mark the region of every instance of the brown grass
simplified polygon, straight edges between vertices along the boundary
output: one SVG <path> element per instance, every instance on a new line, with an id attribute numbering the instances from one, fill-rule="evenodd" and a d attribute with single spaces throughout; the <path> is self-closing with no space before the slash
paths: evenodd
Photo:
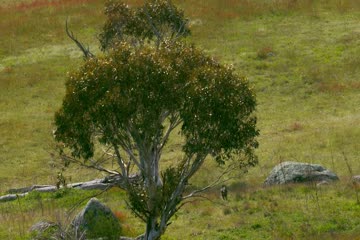
<path id="1" fill-rule="evenodd" d="M 31 1 L 23 1 L 19 3 L 10 3 L 6 4 L 5 3 L 3 7 L 0 8 L 5 9 L 15 9 L 19 11 L 24 11 L 28 10 L 33 9 L 48 7 L 53 7 L 57 8 L 62 7 L 69 5 L 89 3 L 96 1 L 97 0 L 49 0 L 33 0 Z"/>
<path id="2" fill-rule="evenodd" d="M 282 14 L 286 14 L 298 11 L 314 16 L 318 16 L 319 6 L 320 5 L 326 6 L 326 8 L 338 11 L 343 13 L 349 11 L 355 11 L 360 9 L 360 1 L 352 0 L 273 0 L 269 1 L 255 0 L 207 0 L 208 4 L 203 4 L 203 1 L 193 0 L 189 0 L 185 3 L 193 8 L 188 8 L 187 14 L 193 17 L 204 17 L 209 16 L 217 18 L 215 19 L 228 20 L 239 18 L 250 18 L 269 13 Z M 184 4 L 179 1 L 175 1 L 180 4 Z"/>

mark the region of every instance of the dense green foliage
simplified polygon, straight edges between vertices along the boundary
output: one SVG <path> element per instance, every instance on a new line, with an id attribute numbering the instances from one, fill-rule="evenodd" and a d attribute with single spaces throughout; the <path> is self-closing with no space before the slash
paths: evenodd
<path id="1" fill-rule="evenodd" d="M 245 146 L 247 153 L 257 144 L 252 140 L 257 134 L 255 118 L 251 114 L 255 107 L 255 98 L 246 81 L 235 74 L 231 68 L 222 66 L 213 59 L 207 57 L 193 47 L 189 47 L 183 44 L 164 45 L 160 49 L 155 51 L 147 46 L 135 51 L 124 43 L 106 57 L 88 60 L 80 70 L 72 74 L 67 83 L 67 94 L 64 100 L 63 107 L 56 115 L 57 139 L 65 143 L 73 149 L 72 154 L 77 157 L 91 158 L 94 153 L 94 142 L 97 138 L 102 144 L 120 143 L 126 137 L 128 129 L 137 129 L 139 138 L 149 142 L 163 134 L 163 114 L 182 119 L 181 129 L 186 139 L 184 150 L 188 155 L 196 153 L 206 153 L 210 151 L 214 156 L 223 153 L 228 154 L 232 151 L 241 151 Z"/>
<path id="2" fill-rule="evenodd" d="M 100 41 L 102 49 L 105 50 L 113 47 L 115 42 L 120 42 L 125 40 L 134 44 L 141 44 L 147 41 L 150 41 L 156 38 L 165 38 L 190 35 L 190 31 L 187 25 L 188 20 L 184 18 L 184 12 L 174 6 L 171 1 L 155 0 L 150 1 L 146 1 L 143 7 L 134 8 L 122 2 L 116 1 L 108 1 L 105 9 L 105 13 L 107 16 L 107 20 L 100 35 Z"/>

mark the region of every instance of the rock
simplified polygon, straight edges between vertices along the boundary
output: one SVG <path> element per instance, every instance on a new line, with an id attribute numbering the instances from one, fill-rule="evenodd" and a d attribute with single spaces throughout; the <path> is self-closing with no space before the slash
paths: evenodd
<path id="1" fill-rule="evenodd" d="M 75 232 L 75 235 L 80 236 L 84 236 L 85 239 L 93 239 L 102 238 L 110 240 L 114 239 L 118 240 L 121 234 L 121 227 L 119 221 L 107 206 L 106 206 L 100 202 L 95 198 L 91 198 L 82 211 L 76 216 L 72 222 L 72 232 Z"/>
<path id="2" fill-rule="evenodd" d="M 31 239 L 34 240 L 39 240 L 58 239 L 64 239 L 64 234 L 61 230 L 61 228 L 59 224 L 53 222 L 45 221 L 40 221 L 32 226 L 30 229 L 31 235 Z"/>
<path id="3" fill-rule="evenodd" d="M 353 176 L 352 179 L 353 183 L 357 183 L 360 184 L 360 175 L 355 175 L 357 176 Z"/>
<path id="4" fill-rule="evenodd" d="M 291 183 L 312 182 L 320 182 L 325 181 L 330 182 L 335 180 L 339 180 L 336 174 L 326 169 L 320 165 L 316 164 L 303 163 L 295 162 L 283 162 L 274 167 L 267 179 L 265 180 L 264 185 L 270 185 Z"/>

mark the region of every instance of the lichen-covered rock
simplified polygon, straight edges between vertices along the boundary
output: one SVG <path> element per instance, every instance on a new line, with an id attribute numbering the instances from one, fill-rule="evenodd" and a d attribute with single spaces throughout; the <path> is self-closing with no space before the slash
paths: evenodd
<path id="1" fill-rule="evenodd" d="M 357 176 L 353 176 L 352 179 L 353 183 L 355 183 L 360 184 L 360 175 L 355 175 Z"/>
<path id="2" fill-rule="evenodd" d="M 91 198 L 85 207 L 74 219 L 72 223 L 71 231 L 75 232 L 77 236 L 84 236 L 84 239 L 96 239 L 100 238 L 110 240 L 118 240 L 121 234 L 121 227 L 119 221 L 112 212 L 109 208 L 100 202 L 95 198 Z"/>
<path id="3" fill-rule="evenodd" d="M 320 182 L 325 181 L 330 182 L 338 179 L 337 175 L 334 173 L 317 164 L 302 163 L 296 162 L 283 162 L 274 167 L 270 174 L 267 178 L 264 183 L 266 185 L 270 185 L 291 183 L 312 182 Z"/>
<path id="4" fill-rule="evenodd" d="M 39 240 L 58 239 L 63 239 L 63 232 L 62 232 L 59 224 L 53 222 L 45 221 L 40 221 L 33 225 L 30 229 L 31 235 L 31 239 L 34 240 Z"/>

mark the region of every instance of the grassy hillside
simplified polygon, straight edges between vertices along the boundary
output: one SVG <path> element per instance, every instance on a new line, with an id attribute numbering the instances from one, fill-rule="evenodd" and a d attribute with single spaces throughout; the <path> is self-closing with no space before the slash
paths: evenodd
<path id="1" fill-rule="evenodd" d="M 238 0 L 177 1 L 191 19 L 193 35 L 190 39 L 223 62 L 233 64 L 239 74 L 247 76 L 257 93 L 258 105 L 257 113 L 260 132 L 258 154 L 260 163 L 241 179 L 230 187 L 230 203 L 220 202 L 216 191 L 207 196 L 215 202 L 197 202 L 184 208 L 170 227 L 165 239 L 274 239 L 307 239 L 312 236 L 316 239 L 355 239 L 360 233 L 360 208 L 355 203 L 355 191 L 348 184 L 349 174 L 345 158 L 355 175 L 360 173 L 359 153 L 360 141 L 360 3 L 355 0 L 258 0 L 252 1 Z M 82 41 L 90 45 L 91 50 L 98 51 L 96 35 L 100 30 L 104 17 L 102 12 L 104 0 L 19 1 L 0 0 L 0 193 L 9 188 L 45 183 L 54 183 L 58 169 L 50 156 L 52 149 L 52 121 L 54 113 L 61 104 L 67 72 L 77 68 L 82 63 L 81 54 L 66 36 L 64 30 L 65 19 L 69 18 L 70 27 Z M 46 196 L 32 196 L 15 203 L 0 204 L 0 239 L 23 239 L 29 226 L 38 219 L 45 217 L 64 220 L 60 215 L 86 193 L 72 191 L 59 196 L 50 196 L 50 200 L 45 200 Z M 336 172 L 341 177 L 341 183 L 320 190 L 313 186 L 300 186 L 263 189 L 261 184 L 274 165 L 286 160 L 320 163 Z M 114 190 L 102 196 L 103 200 L 115 209 L 124 209 L 123 192 Z M 84 180 L 101 176 L 97 173 L 74 167 L 64 174 L 73 181 Z M 168 164 L 177 159 L 180 139 L 174 135 L 169 151 L 163 155 Z M 126 211 L 128 233 L 134 235 L 141 232 L 143 226 Z M 194 185 L 203 183 L 206 175 L 216 171 L 210 162 L 195 178 Z M 141 1 L 127 1 L 132 4 Z"/>

